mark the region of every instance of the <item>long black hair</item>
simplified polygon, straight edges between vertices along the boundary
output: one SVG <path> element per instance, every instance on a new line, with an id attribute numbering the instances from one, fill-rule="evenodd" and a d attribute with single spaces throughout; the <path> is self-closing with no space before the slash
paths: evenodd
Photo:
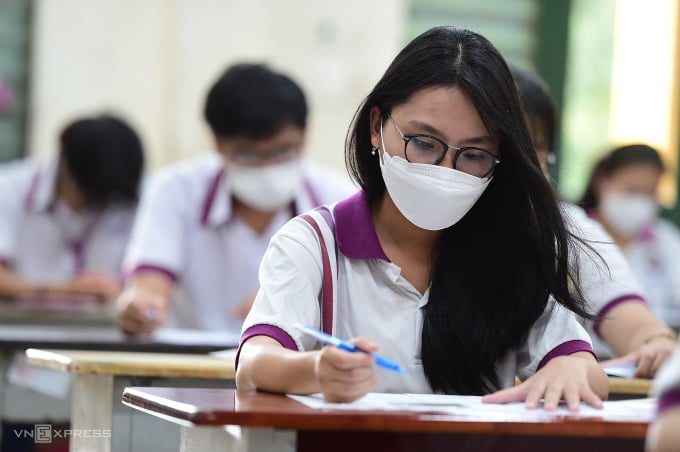
<path id="1" fill-rule="evenodd" d="M 598 160 L 592 170 L 585 190 L 579 204 L 583 209 L 588 210 L 597 209 L 599 204 L 599 197 L 596 185 L 600 179 L 609 177 L 621 169 L 631 166 L 650 166 L 662 173 L 664 172 L 664 164 L 657 150 L 645 144 L 630 144 L 613 149 L 599 160 Z"/>
<path id="2" fill-rule="evenodd" d="M 349 172 L 366 193 L 373 207 L 386 192 L 377 157 L 371 154 L 370 127 L 370 110 L 377 106 L 385 119 L 394 106 L 404 103 L 415 93 L 425 88 L 437 86 L 457 86 L 468 95 L 488 129 L 498 135 L 501 164 L 497 166 L 493 178 L 485 192 L 465 217 L 453 226 L 444 230 L 434 256 L 430 297 L 425 309 L 421 353 L 425 374 L 433 390 L 442 393 L 481 394 L 498 388 L 496 365 L 510 350 L 521 345 L 526 338 L 532 326 L 545 310 L 550 294 L 562 305 L 582 316 L 589 318 L 578 284 L 577 274 L 569 269 L 569 254 L 577 244 L 567 231 L 555 194 L 541 170 L 524 120 L 513 78 L 504 59 L 489 41 L 474 32 L 450 27 L 437 27 L 423 33 L 408 44 L 397 56 L 357 111 L 346 140 L 346 160 Z M 574 296 L 570 291 L 570 284 L 575 286 Z"/>

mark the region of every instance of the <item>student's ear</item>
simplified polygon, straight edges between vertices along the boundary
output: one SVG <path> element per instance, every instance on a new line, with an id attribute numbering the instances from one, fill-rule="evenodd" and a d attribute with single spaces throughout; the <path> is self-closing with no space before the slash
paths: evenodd
<path id="1" fill-rule="evenodd" d="M 376 106 L 371 108 L 370 115 L 370 127 L 371 141 L 371 145 L 376 148 L 380 148 L 381 144 L 380 135 L 381 117 L 381 113 L 380 109 Z"/>

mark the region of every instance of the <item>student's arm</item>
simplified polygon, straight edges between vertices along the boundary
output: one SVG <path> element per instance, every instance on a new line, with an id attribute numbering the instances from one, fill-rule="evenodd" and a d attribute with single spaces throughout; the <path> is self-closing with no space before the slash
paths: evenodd
<path id="1" fill-rule="evenodd" d="M 635 355 L 638 364 L 635 375 L 637 377 L 653 377 L 664 362 L 669 358 L 675 347 L 676 343 L 669 327 L 659 320 L 650 310 L 646 304 L 636 300 L 622 302 L 608 310 L 599 325 L 599 334 L 618 355 Z"/>
<path id="2" fill-rule="evenodd" d="M 677 427 L 680 426 L 680 404 L 676 406 L 664 411 L 649 427 L 647 434 L 646 452 L 677 452 L 680 445 L 680 429 Z"/>
<path id="3" fill-rule="evenodd" d="M 17 298 L 24 295 L 36 292 L 37 287 L 26 280 L 14 271 L 4 266 L 0 265 L 0 297 L 11 299 Z"/>
<path id="4" fill-rule="evenodd" d="M 374 369 L 375 361 L 371 355 L 363 353 L 349 353 L 334 347 L 325 347 L 321 350 L 302 352 L 285 349 L 274 339 L 264 336 L 254 336 L 246 341 L 241 348 L 238 368 L 236 376 L 236 384 L 239 389 L 252 390 L 258 389 L 272 392 L 306 394 L 321 392 L 328 402 L 350 402 L 361 397 L 370 391 L 377 382 L 377 376 Z M 350 342 L 370 352 L 377 350 L 377 346 L 369 339 L 359 338 Z"/>
<path id="5" fill-rule="evenodd" d="M 151 270 L 140 272 L 134 275 L 130 283 L 117 300 L 118 317 L 117 322 L 120 329 L 127 334 L 140 334 L 151 333 L 165 322 L 170 305 L 170 300 L 174 285 L 173 280 L 161 272 Z"/>

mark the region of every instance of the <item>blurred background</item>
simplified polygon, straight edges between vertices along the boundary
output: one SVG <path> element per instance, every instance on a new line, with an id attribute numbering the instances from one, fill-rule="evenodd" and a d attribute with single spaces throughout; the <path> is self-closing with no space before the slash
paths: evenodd
<path id="1" fill-rule="evenodd" d="M 343 168 L 343 143 L 354 111 L 401 47 L 417 34 L 435 25 L 453 25 L 472 29 L 488 37 L 512 64 L 538 72 L 549 84 L 562 115 L 557 165 L 553 168 L 562 196 L 570 201 L 579 197 L 593 161 L 614 144 L 644 141 L 660 150 L 670 170 L 662 185 L 660 197 L 674 219 L 677 185 L 680 61 L 680 8 L 675 0 L 381 0 L 73 0 L 0 0 L 0 159 L 4 161 L 24 156 L 48 156 L 54 154 L 57 135 L 62 126 L 77 116 L 108 110 L 126 117 L 142 135 L 148 152 L 149 172 L 173 161 L 210 150 L 213 144 L 201 114 L 207 88 L 228 64 L 244 61 L 263 61 L 287 73 L 305 88 L 311 108 L 307 152 L 316 161 Z"/>

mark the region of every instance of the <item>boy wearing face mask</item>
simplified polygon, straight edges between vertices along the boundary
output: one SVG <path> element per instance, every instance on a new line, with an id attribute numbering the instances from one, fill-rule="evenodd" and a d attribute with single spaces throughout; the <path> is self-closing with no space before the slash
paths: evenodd
<path id="1" fill-rule="evenodd" d="M 649 146 L 642 144 L 633 144 L 614 149 L 600 160 L 593 169 L 585 194 L 581 200 L 581 204 L 593 218 L 599 221 L 620 247 L 643 286 L 646 298 L 655 314 L 677 330 L 680 325 L 680 280 L 677 276 L 680 271 L 680 234 L 673 224 L 657 217 L 658 209 L 656 198 L 657 187 L 664 170 L 664 166 L 658 152 Z"/>
<path id="2" fill-rule="evenodd" d="M 205 117 L 215 138 L 216 153 L 180 163 L 161 171 L 154 177 L 142 202 L 125 262 L 129 278 L 126 289 L 119 299 L 119 327 L 128 334 L 148 333 L 163 325 L 238 333 L 258 286 L 258 266 L 271 236 L 292 217 L 318 205 L 340 199 L 353 191 L 351 184 L 339 174 L 304 163 L 302 157 L 308 106 L 302 91 L 290 78 L 260 65 L 241 64 L 229 68 L 209 90 L 205 106 Z"/>

